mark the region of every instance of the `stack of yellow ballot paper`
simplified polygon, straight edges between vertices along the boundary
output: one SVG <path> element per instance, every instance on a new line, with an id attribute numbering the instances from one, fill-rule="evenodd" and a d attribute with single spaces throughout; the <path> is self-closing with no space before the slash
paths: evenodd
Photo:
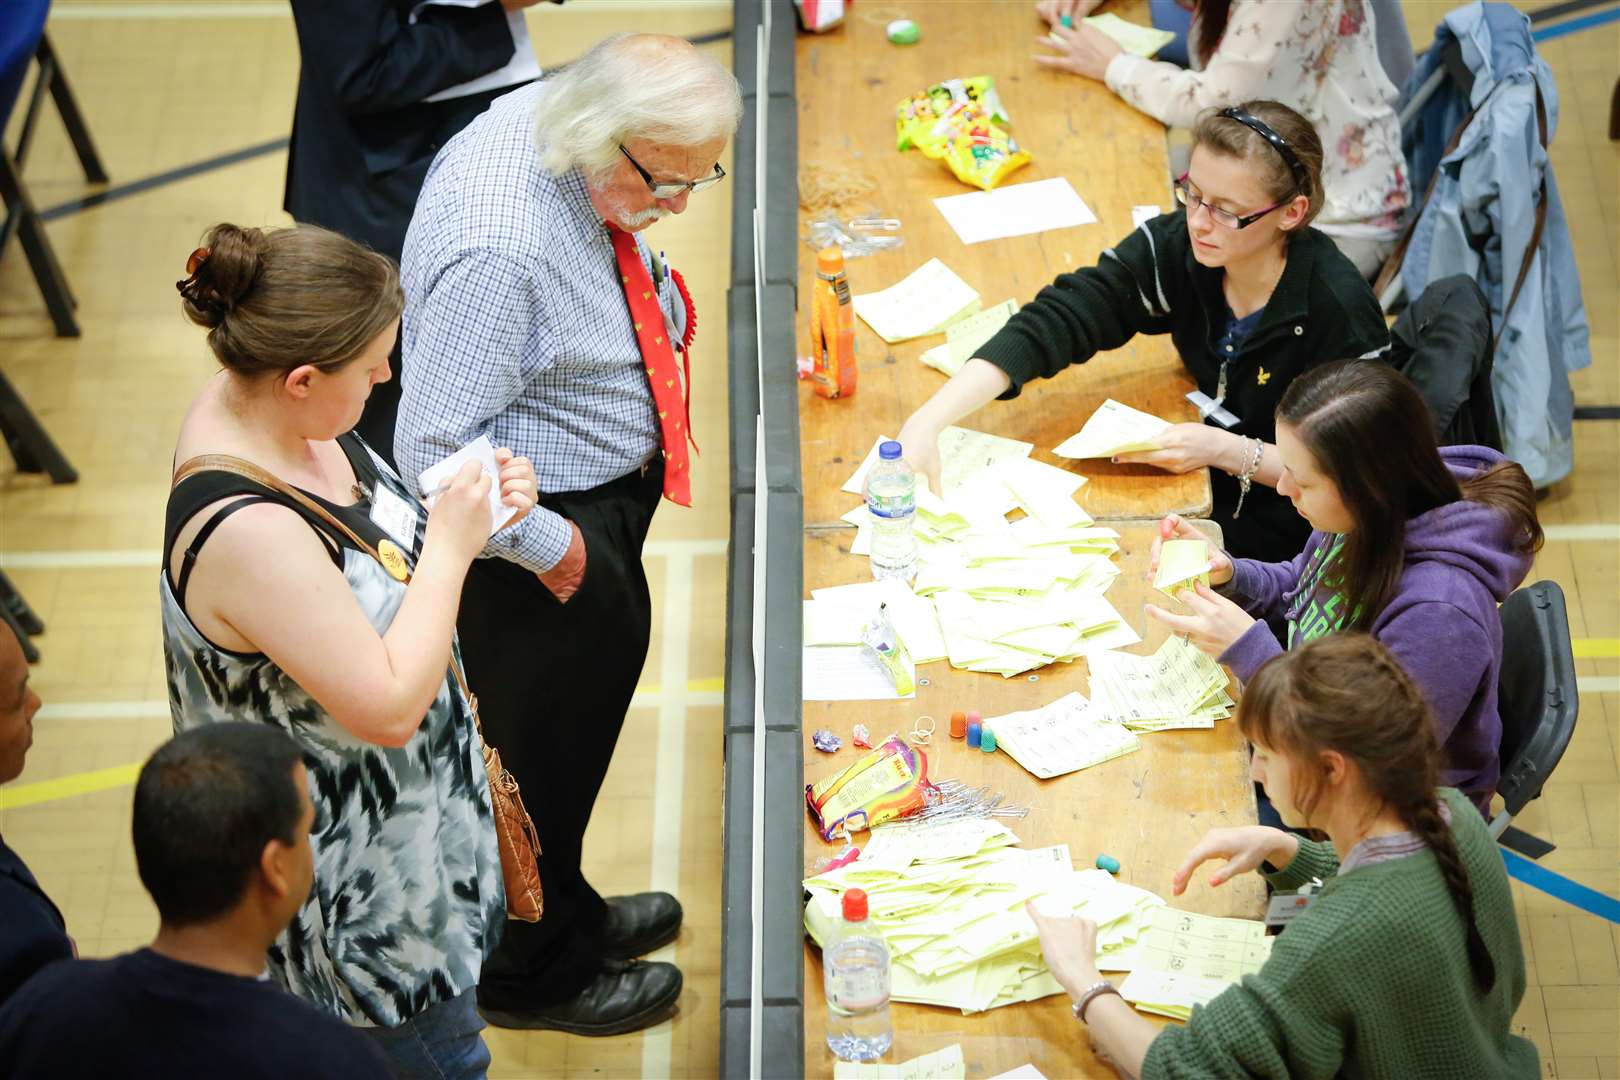
<path id="1" fill-rule="evenodd" d="M 896 1064 L 880 1062 L 857 1062 L 837 1061 L 834 1066 L 834 1080 L 965 1080 L 966 1064 L 960 1044 L 954 1044 L 943 1049 Z"/>
<path id="2" fill-rule="evenodd" d="M 1168 421 L 1122 404 L 1112 399 L 1107 399 L 1077 433 L 1056 447 L 1053 453 L 1061 457 L 1078 459 L 1111 457 L 1115 454 L 1158 449 L 1158 437 L 1171 426 Z"/>
<path id="3" fill-rule="evenodd" d="M 920 565 L 912 588 L 916 598 L 931 605 L 936 617 L 930 621 L 916 606 L 891 595 L 887 598 L 894 628 L 917 664 L 947 658 L 955 667 L 1010 676 L 1050 664 L 1136 643 L 1141 639 L 1102 596 L 1117 576 L 1118 532 L 1095 526 L 1074 498 L 1084 478 L 1028 457 L 1032 445 L 951 427 L 941 437 L 943 497 L 919 487 L 915 527 Z M 807 644 L 835 644 L 854 627 L 854 615 L 806 608 Z M 859 530 L 850 550 L 855 555 L 870 554 L 871 518 L 864 507 L 855 507 L 842 518 Z M 858 493 L 876 453 L 876 445 L 842 490 Z M 857 596 L 816 589 L 815 598 L 847 603 Z M 1009 524 L 1005 515 L 1020 508 L 1026 516 Z M 875 593 L 860 598 L 869 608 Z"/>
<path id="4" fill-rule="evenodd" d="M 1134 943 L 1098 960 L 1101 970 L 1128 970 L 1130 974 L 1120 988 L 1122 996 L 1142 1011 L 1187 1020 L 1194 1006 L 1205 1004 L 1245 975 L 1259 971 L 1270 955 L 1273 938 L 1266 935 L 1263 922 L 1208 916 L 1162 907 L 1151 912 L 1150 921 Z"/>
<path id="5" fill-rule="evenodd" d="M 1139 738 L 1121 724 L 1105 717 L 1090 707 L 1082 695 L 1072 692 L 1043 707 L 985 719 L 984 726 L 994 731 L 998 748 L 1005 751 L 1034 776 L 1047 779 L 1105 762 L 1139 749 L 1141 745 Z"/>
<path id="6" fill-rule="evenodd" d="M 971 818 L 946 822 L 888 826 L 871 831 L 857 861 L 803 882 L 810 896 L 805 913 L 806 931 L 819 944 L 839 917 L 840 898 L 847 888 L 858 887 L 868 892 L 870 917 L 887 942 L 891 953 L 891 999 L 954 1008 L 970 1013 L 1062 992 L 1042 959 L 1037 933 L 1023 906 L 1036 899 L 1044 910 L 1083 915 L 1098 922 L 1101 955 L 1127 948 L 1151 922 L 1152 910 L 1164 903 L 1160 898 L 1095 869 L 1075 870 L 1066 844 L 1031 851 L 1013 846 L 1018 838 L 1001 823 Z"/>
<path id="7" fill-rule="evenodd" d="M 1098 653 L 1088 656 L 1092 705 L 1103 714 L 1138 732 L 1188 728 L 1212 728 L 1216 720 L 1230 717 L 1233 701 L 1226 692 L 1227 676 L 1223 669 L 1212 659 L 1181 637 L 1170 636 L 1151 657 L 1115 652 Z"/>

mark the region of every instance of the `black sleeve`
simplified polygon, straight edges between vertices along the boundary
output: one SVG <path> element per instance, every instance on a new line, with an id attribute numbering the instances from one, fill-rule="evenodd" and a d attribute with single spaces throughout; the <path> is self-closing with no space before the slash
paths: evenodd
<path id="1" fill-rule="evenodd" d="M 1063 274 L 1014 315 L 1002 329 L 975 354 L 1007 372 L 1012 383 L 1000 399 L 1017 398 L 1024 383 L 1035 378 L 1050 378 L 1071 364 L 1083 363 L 1098 352 L 1119 348 L 1139 333 L 1166 333 L 1171 329 L 1169 312 L 1172 296 L 1179 291 L 1180 263 L 1176 258 L 1175 233 L 1186 234 L 1179 215 L 1172 214 L 1147 222 L 1101 256 L 1097 265 Z"/>
<path id="2" fill-rule="evenodd" d="M 292 0 L 304 68 L 328 84 L 340 108 L 349 116 L 378 112 L 413 104 L 443 90 L 503 67 L 512 57 L 516 49 L 502 4 L 494 1 L 471 9 L 435 5 L 422 8 L 416 23 L 409 22 L 409 7 L 389 0 Z"/>
<path id="3" fill-rule="evenodd" d="M 8 875 L 0 874 L 0 1004 L 8 998 L 42 968 L 55 961 L 72 958 L 72 946 L 54 906 L 39 893 Z"/>

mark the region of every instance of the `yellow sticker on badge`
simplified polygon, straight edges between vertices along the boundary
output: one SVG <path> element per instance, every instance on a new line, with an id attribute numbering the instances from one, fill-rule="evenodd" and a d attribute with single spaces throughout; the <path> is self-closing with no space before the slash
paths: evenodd
<path id="1" fill-rule="evenodd" d="M 388 574 L 396 580 L 405 581 L 409 572 L 406 559 L 399 547 L 390 540 L 385 538 L 378 542 L 377 549 L 379 560 Z"/>
<path id="2" fill-rule="evenodd" d="M 1269 381 L 1271 374 L 1262 367 L 1259 367 L 1257 375 L 1257 384 L 1264 387 Z"/>

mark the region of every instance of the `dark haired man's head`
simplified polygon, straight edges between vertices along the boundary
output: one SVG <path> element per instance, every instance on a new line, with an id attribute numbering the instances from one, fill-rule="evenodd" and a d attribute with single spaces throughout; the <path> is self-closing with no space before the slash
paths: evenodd
<path id="1" fill-rule="evenodd" d="M 29 688 L 29 668 L 19 640 L 8 625 L 0 623 L 0 783 L 9 782 L 21 774 L 27 752 L 32 744 L 33 734 L 32 720 L 41 705 L 40 698 Z"/>
<path id="2" fill-rule="evenodd" d="M 143 767 L 135 787 L 133 838 L 139 876 L 156 904 L 165 928 L 190 927 L 236 917 L 261 925 L 273 939 L 306 900 L 313 882 L 313 858 L 308 836 L 315 817 L 299 749 L 284 733 L 258 723 L 221 723 L 186 731 L 159 748 Z"/>

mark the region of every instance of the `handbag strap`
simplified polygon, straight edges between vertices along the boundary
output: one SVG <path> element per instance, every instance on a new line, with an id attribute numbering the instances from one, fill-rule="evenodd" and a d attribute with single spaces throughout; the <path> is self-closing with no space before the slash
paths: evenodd
<path id="1" fill-rule="evenodd" d="M 191 476 L 208 471 L 223 472 L 243 477 L 290 499 L 330 525 L 380 564 L 384 561 L 374 545 L 370 544 L 324 505 L 257 464 L 237 456 L 221 454 L 204 454 L 189 459 L 176 470 L 171 485 L 172 489 Z M 476 699 L 470 690 L 460 664 L 452 650 L 450 665 L 463 694 L 470 704 L 474 721 L 482 741 L 482 729 L 476 706 Z M 408 570 L 404 581 L 408 586 L 411 576 Z"/>

